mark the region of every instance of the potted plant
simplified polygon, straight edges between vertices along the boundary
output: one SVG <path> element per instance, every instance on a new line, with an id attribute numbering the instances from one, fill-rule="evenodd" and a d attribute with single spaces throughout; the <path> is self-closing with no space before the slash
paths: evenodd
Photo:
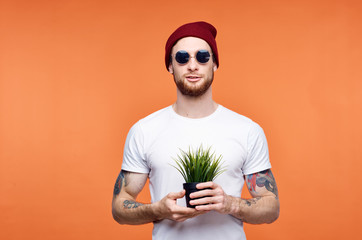
<path id="1" fill-rule="evenodd" d="M 173 166 L 180 172 L 183 177 L 185 181 L 183 187 L 186 191 L 186 199 L 187 207 L 195 208 L 195 205 L 190 205 L 189 203 L 190 199 L 189 195 L 194 192 L 199 191 L 196 187 L 197 183 L 212 181 L 223 172 L 227 169 L 221 168 L 222 162 L 221 164 L 222 155 L 216 156 L 214 152 L 211 154 L 211 148 L 203 149 L 202 145 L 194 151 L 190 146 L 188 151 L 184 151 L 180 149 L 181 153 L 174 159 L 177 165 L 178 166 Z"/>

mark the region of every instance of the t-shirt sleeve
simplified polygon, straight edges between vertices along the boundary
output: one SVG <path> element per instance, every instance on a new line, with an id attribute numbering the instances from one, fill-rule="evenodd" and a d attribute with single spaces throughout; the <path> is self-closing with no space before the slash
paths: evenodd
<path id="1" fill-rule="evenodd" d="M 141 129 L 140 122 L 138 122 L 134 125 L 133 125 L 128 134 L 126 139 L 123 156 L 122 169 L 128 171 L 142 173 L 149 173 L 150 169 L 149 168 L 146 161 L 144 151 L 144 138 Z"/>
<path id="2" fill-rule="evenodd" d="M 263 130 L 257 123 L 253 123 L 250 130 L 248 137 L 247 145 L 248 151 L 247 158 L 243 165 L 243 171 L 244 175 L 246 175 L 262 171 L 271 168 L 271 165 L 269 159 L 269 154 L 267 141 Z"/>

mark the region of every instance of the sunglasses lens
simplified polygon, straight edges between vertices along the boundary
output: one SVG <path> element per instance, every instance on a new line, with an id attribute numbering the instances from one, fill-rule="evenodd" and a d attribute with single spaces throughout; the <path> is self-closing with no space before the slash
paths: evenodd
<path id="1" fill-rule="evenodd" d="M 188 53 L 188 52 L 181 50 L 182 51 L 178 51 L 175 56 L 176 61 L 181 64 L 184 64 L 188 62 L 189 61 L 189 57 L 190 57 Z"/>
<path id="2" fill-rule="evenodd" d="M 196 58 L 198 62 L 202 63 L 206 63 L 208 62 L 210 58 L 210 54 L 209 51 L 205 50 L 199 50 L 197 53 Z"/>

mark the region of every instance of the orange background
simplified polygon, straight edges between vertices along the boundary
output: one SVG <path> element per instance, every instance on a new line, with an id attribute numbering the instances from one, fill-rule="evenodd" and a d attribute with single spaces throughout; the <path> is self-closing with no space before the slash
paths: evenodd
<path id="1" fill-rule="evenodd" d="M 152 225 L 136 226 L 122 226 L 113 221 L 111 214 L 111 202 L 114 183 L 120 169 L 124 142 L 129 128 L 139 119 L 175 101 L 175 86 L 163 63 L 164 45 L 171 32 L 183 23 L 200 20 L 210 21 L 218 30 L 217 42 L 220 54 L 220 68 L 216 73 L 213 87 L 215 100 L 225 106 L 253 119 L 263 127 L 269 141 L 270 155 L 280 194 L 281 212 L 279 220 L 271 225 L 245 226 L 248 239 L 358 239 L 362 233 L 360 225 L 362 214 L 361 200 L 362 120 L 362 2 L 345 0 L 313 1 L 268 0 L 246 1 L 138 1 L 94 0 L 90 1 L 0 0 L 0 239 L 150 239 Z M 148 191 L 143 191 L 140 201 L 148 201 Z"/>

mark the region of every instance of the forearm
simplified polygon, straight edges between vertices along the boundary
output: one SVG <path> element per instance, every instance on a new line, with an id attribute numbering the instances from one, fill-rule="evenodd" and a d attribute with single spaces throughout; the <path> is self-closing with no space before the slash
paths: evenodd
<path id="1" fill-rule="evenodd" d="M 112 206 L 112 214 L 114 219 L 120 224 L 124 224 L 137 225 L 149 223 L 154 221 L 159 220 L 159 218 L 156 213 L 155 208 L 155 204 L 143 204 L 135 201 L 131 199 L 122 198 L 113 199 Z"/>
<path id="2" fill-rule="evenodd" d="M 266 196 L 253 198 L 249 199 L 245 199 L 229 196 L 228 195 L 230 203 L 230 214 L 237 218 L 241 219 L 244 222 L 252 224 L 256 224 L 271 223 L 275 221 L 279 216 L 279 200 L 274 196 Z"/>

